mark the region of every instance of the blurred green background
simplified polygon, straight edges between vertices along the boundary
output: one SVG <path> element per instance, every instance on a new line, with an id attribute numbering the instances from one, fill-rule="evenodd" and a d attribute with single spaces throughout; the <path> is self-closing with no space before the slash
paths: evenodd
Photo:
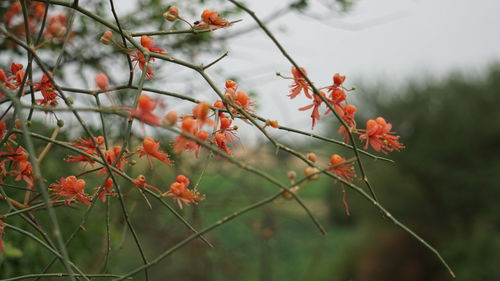
<path id="1" fill-rule="evenodd" d="M 375 112 L 392 122 L 407 149 L 389 154 L 395 164 L 364 158 L 369 176 L 382 203 L 398 218 L 420 234 L 439 250 L 455 271 L 458 280 L 500 280 L 500 213 L 498 184 L 500 167 L 500 112 L 500 67 L 494 65 L 488 74 L 473 80 L 461 74 L 454 74 L 444 81 L 423 84 L 410 83 L 404 90 L 389 94 L 380 87 L 376 89 L 362 88 L 359 101 L 364 112 Z M 270 204 L 228 223 L 206 235 L 216 248 L 210 249 L 197 239 L 149 270 L 153 280 L 172 279 L 188 280 L 452 280 L 432 253 L 381 216 L 370 204 L 348 189 L 351 216 L 346 216 L 342 205 L 340 187 L 325 177 L 309 184 L 299 193 L 327 229 L 329 235 L 321 236 L 300 207 L 293 201 Z M 154 170 L 148 169 L 146 160 L 140 160 L 129 174 L 143 173 L 161 189 L 166 190 L 177 173 L 189 174 L 193 183 L 200 179 L 199 190 L 208 197 L 197 206 L 185 208 L 182 213 L 197 229 L 206 226 L 222 217 L 276 192 L 276 188 L 222 160 L 209 159 L 203 153 L 198 161 L 178 156 L 176 168 L 165 168 L 158 164 Z M 149 257 L 153 257 L 190 235 L 189 231 L 152 198 L 153 209 L 149 209 L 140 195 L 133 191 L 126 197 L 133 222 Z M 98 203 L 82 232 L 69 248 L 72 258 L 84 271 L 95 272 L 101 269 L 105 250 L 106 204 Z M 33 242 L 11 231 L 4 234 L 6 253 L 0 256 L 0 277 L 39 272 L 51 256 Z M 137 249 L 123 221 L 117 200 L 112 200 L 110 205 L 111 219 L 111 252 L 107 272 L 126 272 L 141 264 Z M 300 172 L 304 167 L 281 151 L 276 158 L 268 155 L 273 152 L 269 146 L 256 150 L 246 149 L 246 155 L 238 155 L 251 163 L 256 163 L 284 182 L 288 170 Z M 53 182 L 68 165 L 60 161 L 68 152 L 55 146 L 44 164 L 47 179 Z M 347 153 L 336 146 L 310 140 L 299 149 L 304 152 L 315 151 L 324 165 L 331 153 Z M 82 206 L 58 211 L 66 237 L 79 223 L 82 212 Z M 7 222 L 29 229 L 22 220 L 13 218 Z M 98 186 L 97 179 L 86 178 L 88 187 Z M 81 171 L 79 165 L 73 165 L 67 175 Z M 46 215 L 42 212 L 36 216 L 44 222 Z M 135 190 L 129 184 L 123 183 L 125 190 Z M 328 135 L 336 135 L 336 123 Z M 52 270 L 62 270 L 58 263 Z M 142 280 L 143 274 L 138 274 L 135 279 Z"/>

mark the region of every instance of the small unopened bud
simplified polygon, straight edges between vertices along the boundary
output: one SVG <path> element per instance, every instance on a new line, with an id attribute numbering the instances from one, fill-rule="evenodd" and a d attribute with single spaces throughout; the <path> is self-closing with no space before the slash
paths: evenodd
<path id="1" fill-rule="evenodd" d="M 269 126 L 273 127 L 274 128 L 279 128 L 279 126 L 278 121 L 274 120 L 266 120 L 266 125 Z"/>
<path id="2" fill-rule="evenodd" d="M 136 164 L 138 162 L 134 159 L 133 159 L 129 161 L 129 164 L 132 166 Z"/>
<path id="3" fill-rule="evenodd" d="M 58 120 L 57 121 L 57 126 L 61 128 L 64 126 L 64 120 L 60 119 Z"/>
<path id="4" fill-rule="evenodd" d="M 317 161 L 317 157 L 315 153 L 308 153 L 307 156 L 308 160 L 314 163 Z"/>
<path id="5" fill-rule="evenodd" d="M 106 90 L 109 84 L 109 80 L 105 73 L 101 73 L 103 72 L 99 73 L 95 76 L 95 82 L 97 86 L 98 86 L 100 90 Z"/>
<path id="6" fill-rule="evenodd" d="M 177 7 L 175 6 L 170 6 L 167 11 L 163 14 L 163 17 L 167 20 L 172 22 L 177 20 L 179 16 L 179 11 Z"/>
<path id="7" fill-rule="evenodd" d="M 106 30 L 100 38 L 100 42 L 106 45 L 110 45 L 113 41 L 113 34 L 112 32 L 108 30 L 107 32 Z"/>
<path id="8" fill-rule="evenodd" d="M 319 170 L 313 167 L 306 167 L 304 170 L 304 175 L 306 176 L 308 176 L 313 175 L 308 179 L 313 181 L 319 179 L 320 175 L 318 172 L 319 172 Z"/>
<path id="9" fill-rule="evenodd" d="M 26 126 L 29 127 L 31 127 L 33 123 L 31 122 L 33 121 L 29 120 L 26 122 Z"/>
<path id="10" fill-rule="evenodd" d="M 20 120 L 16 120 L 15 123 L 15 127 L 16 129 L 20 129 L 21 127 L 21 121 Z"/>
<path id="11" fill-rule="evenodd" d="M 176 111 L 170 111 L 166 114 L 165 119 L 166 123 L 171 126 L 175 125 L 178 119 Z"/>
<path id="12" fill-rule="evenodd" d="M 67 101 L 69 105 L 70 105 L 74 104 L 74 99 L 70 97 L 67 97 Z"/>
<path id="13" fill-rule="evenodd" d="M 289 179 L 292 180 L 296 179 L 296 175 L 297 176 L 295 171 L 289 171 L 287 176 L 288 176 Z"/>
<path id="14" fill-rule="evenodd" d="M 281 196 L 285 199 L 288 200 L 292 199 L 293 198 L 293 194 L 290 192 L 286 191 L 284 192 L 283 192 Z"/>

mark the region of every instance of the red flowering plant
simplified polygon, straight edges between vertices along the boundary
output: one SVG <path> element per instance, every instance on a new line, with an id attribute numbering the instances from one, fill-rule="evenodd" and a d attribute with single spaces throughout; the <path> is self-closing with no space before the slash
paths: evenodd
<path id="1" fill-rule="evenodd" d="M 42 273 L 25 277 L 67 276 L 71 279 L 81 278 L 87 280 L 100 274 L 122 280 L 144 271 L 145 280 L 149 280 L 148 269 L 193 240 L 199 239 L 212 246 L 204 234 L 245 213 L 272 202 L 296 201 L 321 233 L 325 232 L 319 220 L 302 200 L 300 191 L 324 175 L 340 187 L 345 210 L 349 214 L 346 192 L 357 192 L 393 222 L 434 252 L 447 265 L 435 249 L 391 215 L 379 202 L 365 172 L 361 155 L 384 161 L 391 160 L 372 154 L 371 150 L 385 154 L 405 148 L 390 124 L 382 116 L 366 122 L 366 128 L 357 128 L 356 106 L 350 103 L 350 89 L 345 87 L 346 77 L 336 73 L 326 86 L 317 87 L 311 81 L 305 68 L 286 55 L 291 67 L 290 83 L 288 97 L 304 103 L 297 111 L 312 118 L 312 129 L 320 122 L 340 121 L 338 132 L 344 141 L 335 140 L 298 129 L 281 126 L 279 122 L 260 115 L 254 99 L 243 82 L 239 84 L 231 79 L 216 81 L 209 74 L 208 69 L 223 59 L 227 53 L 206 64 L 198 64 L 181 58 L 182 44 L 167 45 L 160 37 L 184 34 L 214 33 L 231 27 L 238 21 L 228 21 L 221 12 L 204 8 L 192 24 L 181 16 L 182 9 L 172 5 L 154 13 L 176 28 L 187 23 L 188 29 L 159 30 L 135 32 L 117 16 L 112 0 L 109 7 L 112 17 L 105 18 L 78 1 L 12 1 L 4 17 L 4 23 L 0 31 L 4 39 L 27 58 L 26 68 L 17 60 L 0 70 L 0 97 L 7 108 L 0 121 L 0 200 L 7 207 L 0 210 L 0 250 L 14 232 L 32 239 L 54 255 Z M 94 275 L 84 272 L 73 260 L 69 245 L 76 236 L 96 235 L 85 229 L 86 221 L 95 213 L 94 206 L 107 206 L 106 240 L 111 242 L 109 208 L 114 204 L 119 207 L 120 215 L 116 221 L 126 227 L 141 255 L 141 265 L 119 275 L 108 274 L 106 267 Z M 208 193 L 219 186 L 208 187 L 201 180 L 207 166 L 237 168 L 260 177 L 277 189 L 275 194 L 219 220 L 203 229 L 197 229 L 185 217 L 183 212 L 206 204 L 216 208 Z M 133 207 L 142 205 L 155 210 L 164 207 L 190 231 L 182 240 L 153 258 L 146 254 L 131 214 Z M 246 140 L 241 134 L 241 130 L 259 132 L 279 151 L 289 154 L 300 161 L 305 174 L 299 179 L 294 171 L 288 172 L 288 181 L 279 180 L 268 174 L 264 166 L 252 164 L 241 152 Z M 64 66 L 80 59 L 84 65 L 87 58 L 64 57 L 79 41 L 80 26 L 73 21 L 79 16 L 94 20 L 101 30 L 92 39 L 116 65 L 103 64 L 91 74 L 79 69 L 79 79 L 61 74 L 70 71 Z M 159 67 L 174 64 L 191 70 L 209 85 L 212 91 L 199 100 L 192 95 L 170 92 L 168 83 L 154 84 L 161 80 Z M 300 148 L 281 142 L 274 134 L 281 130 L 309 136 L 348 148 L 352 151 L 348 159 L 336 154 L 335 147 L 331 147 L 329 163 L 321 165 L 321 155 L 314 152 L 304 155 Z M 58 218 L 66 213 L 79 217 L 81 221 L 68 238 Z M 249 14 L 282 52 L 287 53 L 272 34 L 253 12 L 237 1 L 229 0 L 236 6 Z M 50 159 L 65 168 L 55 168 L 46 160 L 57 147 L 67 155 L 61 159 Z M 50 128 L 53 121 L 57 122 L 49 136 L 34 126 L 34 122 L 42 122 Z M 21 228 L 18 218 L 23 218 L 39 231 L 35 235 Z M 206 166 L 197 178 L 198 170 L 185 167 L 203 161 L 199 155 L 206 155 Z M 51 273 L 52 265 L 56 258 L 61 260 L 65 273 Z M 35 214 L 46 211 L 50 224 L 42 225 Z M 120 57 L 128 65 L 124 70 L 117 66 Z M 106 260 L 111 253 L 109 244 L 104 250 Z M 55 44 L 61 55 L 51 56 Z M 109 103 L 100 99 L 103 93 L 109 96 Z M 44 178 L 48 170 L 58 176 Z M 119 76 L 129 80 L 121 84 Z M 64 13 L 58 10 L 59 6 L 65 7 Z M 83 135 L 75 135 L 79 128 Z"/>

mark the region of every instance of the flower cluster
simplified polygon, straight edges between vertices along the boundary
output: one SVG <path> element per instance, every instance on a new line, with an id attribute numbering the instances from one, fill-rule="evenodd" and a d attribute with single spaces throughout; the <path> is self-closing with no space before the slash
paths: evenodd
<path id="1" fill-rule="evenodd" d="M 382 117 L 372 120 L 367 121 L 366 129 L 356 129 L 355 114 L 357 110 L 356 106 L 348 103 L 346 92 L 353 89 L 348 89 L 343 86 L 346 77 L 337 73 L 333 75 L 332 84 L 325 87 L 318 88 L 318 93 L 313 93 L 313 89 L 302 74 L 307 75 L 307 71 L 303 68 L 299 68 L 291 67 L 292 77 L 288 77 L 294 81 L 290 86 L 290 93 L 288 96 L 292 99 L 296 98 L 299 94 L 304 93 L 305 97 L 312 100 L 312 104 L 299 108 L 299 111 L 304 111 L 312 108 L 311 119 L 312 117 L 312 128 L 314 128 L 316 121 L 320 121 L 320 113 L 319 108 L 323 103 L 327 102 L 327 109 L 324 113 L 324 115 L 331 113 L 333 109 L 338 117 L 342 119 L 345 124 L 341 124 L 337 132 L 343 136 L 344 142 L 349 143 L 349 132 L 360 135 L 360 141 L 366 141 L 365 150 L 370 145 L 375 151 L 386 153 L 394 150 L 398 151 L 405 146 L 398 142 L 400 137 L 391 132 L 392 125 L 386 122 Z"/>
<path id="2" fill-rule="evenodd" d="M 64 42 L 67 32 L 67 26 L 70 25 L 65 13 L 60 13 L 53 15 L 49 15 L 46 21 L 45 28 L 43 32 L 44 41 L 40 43 L 37 47 L 41 47 L 47 43 L 51 42 L 60 44 Z M 22 10 L 22 7 L 19 1 L 14 1 L 4 15 L 4 23 L 6 28 L 15 35 L 20 38 L 25 37 L 26 33 Z M 29 32 L 34 39 L 36 32 L 38 32 L 37 28 L 43 21 L 46 8 L 48 8 L 43 2 L 33 1 L 27 1 L 28 23 Z M 74 30 L 70 35 L 70 41 L 76 33 Z M 12 42 L 10 46 L 16 48 L 17 44 Z"/>

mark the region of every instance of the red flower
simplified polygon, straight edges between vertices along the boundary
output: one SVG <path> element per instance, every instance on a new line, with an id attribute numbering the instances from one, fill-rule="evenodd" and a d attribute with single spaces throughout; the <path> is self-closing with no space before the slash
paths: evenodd
<path id="1" fill-rule="evenodd" d="M 41 105 L 52 106 L 56 106 L 58 103 L 57 99 L 58 97 L 54 89 L 56 89 L 55 88 L 52 82 L 46 74 L 44 73 L 39 83 L 35 84 L 34 91 L 40 90 L 43 97 L 43 99 L 38 99 L 35 101 L 41 104 Z M 52 77 L 52 75 L 49 71 L 49 75 L 51 75 Z"/>
<path id="2" fill-rule="evenodd" d="M 84 152 L 91 155 L 98 156 L 100 147 L 104 144 L 104 137 L 100 136 L 94 138 L 94 142 L 90 139 L 78 139 L 73 143 L 69 143 L 70 145 L 80 149 Z M 94 160 L 84 155 L 81 154 L 77 156 L 70 155 L 68 158 L 64 159 L 67 162 L 86 162 L 92 166 L 95 162 Z"/>
<path id="3" fill-rule="evenodd" d="M 222 28 L 227 27 L 232 25 L 226 20 L 218 15 L 218 12 L 214 11 L 204 10 L 201 15 L 202 21 L 204 23 L 199 23 L 194 26 L 197 27 L 205 28 L 207 27 L 211 29 Z"/>
<path id="4" fill-rule="evenodd" d="M 108 178 L 101 191 L 97 196 L 98 198 L 102 200 L 102 202 L 105 202 L 107 198 L 107 195 L 112 196 L 116 196 L 116 194 L 111 190 L 113 186 L 113 182 L 112 178 Z M 99 191 L 100 187 L 96 187 L 95 190 L 98 191 Z"/>
<path id="5" fill-rule="evenodd" d="M 138 147 L 139 157 L 147 156 L 150 164 L 151 168 L 153 168 L 153 165 L 150 157 L 153 157 L 170 166 L 172 166 L 173 165 L 169 158 L 169 154 L 158 151 L 160 146 L 159 142 L 155 142 L 153 138 L 149 137 L 146 137 L 143 142 L 143 145 Z"/>
<path id="6" fill-rule="evenodd" d="M 132 180 L 132 183 L 138 187 L 141 188 L 147 188 L 153 190 L 157 192 L 159 192 L 161 191 L 157 188 L 147 184 L 146 179 L 144 175 L 139 175 L 136 179 Z"/>
<path id="7" fill-rule="evenodd" d="M 307 98 L 311 99 L 312 97 L 310 93 L 309 92 L 309 85 L 307 82 L 298 70 L 294 67 L 292 67 L 291 70 L 293 77 L 294 83 L 288 87 L 292 88 L 291 89 L 290 93 L 291 92 L 288 96 L 292 99 L 296 97 L 298 95 L 303 91 Z M 306 75 L 307 75 L 307 71 L 303 68 L 301 66 L 300 70 Z"/>
<path id="8" fill-rule="evenodd" d="M 158 103 L 149 97 L 149 96 L 142 94 L 139 98 L 137 107 L 138 108 L 131 111 L 131 116 L 140 120 L 145 123 L 149 124 L 153 126 L 159 126 L 161 123 L 159 117 L 152 113 L 157 106 Z"/>
<path id="9" fill-rule="evenodd" d="M 170 185 L 170 190 L 162 194 L 162 196 L 167 197 L 171 197 L 175 201 L 176 201 L 181 209 L 183 208 L 183 202 L 185 205 L 196 204 L 205 198 L 205 197 L 199 194 L 197 190 L 191 190 L 187 188 L 190 182 L 188 178 L 182 175 L 178 175 L 175 182 Z"/>
<path id="10" fill-rule="evenodd" d="M 342 85 L 346 78 L 346 76 L 343 76 L 338 73 L 335 73 L 333 77 L 334 86 L 339 87 Z"/>
<path id="11" fill-rule="evenodd" d="M 78 179 L 74 176 L 68 176 L 70 177 L 60 179 L 58 184 L 51 184 L 52 189 L 50 191 L 53 193 L 54 201 L 59 200 L 61 197 L 64 198 L 66 205 L 70 205 L 73 200 L 88 205 L 90 205 L 89 195 L 85 193 L 84 189 L 86 182 L 82 179 Z"/>
<path id="12" fill-rule="evenodd" d="M 384 118 L 379 117 L 374 120 L 368 120 L 366 124 L 366 129 L 365 134 L 360 135 L 360 140 L 366 141 L 365 149 L 367 149 L 369 144 L 375 151 L 380 152 L 387 153 L 387 151 L 392 151 L 394 150 L 398 151 L 405 146 L 398 142 L 399 136 L 393 134 L 396 133 L 389 131 L 392 129 L 392 125 L 386 122 Z"/>
<path id="13" fill-rule="evenodd" d="M 323 101 L 318 95 L 314 95 L 313 98 L 313 103 L 307 106 L 298 109 L 301 111 L 303 111 L 313 108 L 313 110 L 311 114 L 312 122 L 312 128 L 314 128 L 316 120 L 320 120 L 319 108 Z M 320 91 L 320 93 L 324 98 L 325 94 L 323 91 Z"/>

